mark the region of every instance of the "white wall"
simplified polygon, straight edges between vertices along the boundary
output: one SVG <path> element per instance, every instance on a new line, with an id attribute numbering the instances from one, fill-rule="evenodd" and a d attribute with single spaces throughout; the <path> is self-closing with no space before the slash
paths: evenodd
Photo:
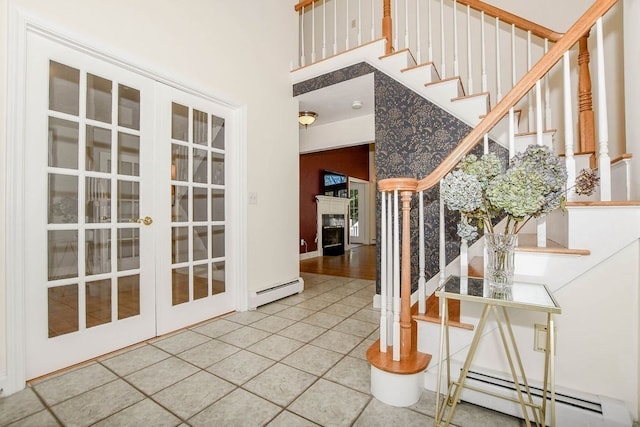
<path id="1" fill-rule="evenodd" d="M 299 149 L 301 154 L 340 148 L 357 145 L 374 141 L 375 137 L 375 117 L 373 115 L 361 116 L 352 119 L 333 122 L 300 129 L 300 140 Z"/>
<path id="2" fill-rule="evenodd" d="M 5 211 L 6 207 L 5 200 L 5 177 L 4 173 L 0 173 L 0 261 L 0 294 L 0 379 L 7 376 L 7 351 L 5 343 L 7 338 L 6 321 L 6 270 L 4 260 L 6 259 L 5 254 L 5 238 L 6 234 L 5 219 Z M 6 79 L 7 75 L 7 36 L 6 31 L 0 31 L 0 123 L 0 129 L 6 129 L 6 103 L 7 83 Z M 5 170 L 4 166 L 6 161 L 6 132 L 0 132 L 0 161 L 1 169 Z M 7 29 L 7 6 L 6 1 L 0 0 L 0 28 Z"/>
<path id="3" fill-rule="evenodd" d="M 61 3 L 37 0 L 0 0 L 0 78 L 2 82 L 0 98 L 0 170 L 5 170 L 6 124 L 5 108 L 7 17 L 5 12 L 10 4 L 41 21 L 45 21 L 51 28 L 93 47 L 106 50 L 141 67 L 239 106 L 247 106 L 247 162 L 246 191 L 258 193 L 258 204 L 248 206 L 246 230 L 248 242 L 247 256 L 243 266 L 246 270 L 249 289 L 259 289 L 290 280 L 299 275 L 298 250 L 298 143 L 297 102 L 293 99 L 289 74 L 291 59 L 296 57 L 297 45 L 297 20 L 293 9 L 294 1 L 266 0 L 246 2 L 218 0 L 193 0 L 187 3 L 168 0 L 112 0 L 107 2 L 94 0 L 69 0 Z M 5 277 L 5 265 L 0 262 L 0 379 L 6 374 Z M 6 207 L 4 187 L 0 187 L 0 220 L 5 232 L 4 212 Z M 0 259 L 4 260 L 4 232 L 0 232 Z"/>
<path id="4" fill-rule="evenodd" d="M 626 132 L 628 152 L 632 153 L 636 153 L 636 157 L 632 159 L 632 191 L 631 198 L 636 200 L 640 199 L 640 154 L 640 121 L 632 117 L 638 117 L 638 111 L 640 111 L 640 81 L 637 79 L 640 72 L 640 45 L 635 41 L 640 40 L 640 27 L 637 25 L 640 20 L 640 2 L 633 0 L 626 0 L 623 2 L 624 14 L 624 28 L 625 40 L 632 41 L 624 44 L 624 63 L 625 73 L 624 77 L 625 89 L 625 105 L 626 111 L 636 114 L 626 121 Z"/>
<path id="5" fill-rule="evenodd" d="M 640 398 L 637 381 L 639 372 L 638 355 L 639 314 L 638 310 L 640 267 L 638 261 L 640 254 L 640 245 L 637 240 L 555 292 L 554 296 L 562 309 L 562 313 L 554 317 L 556 324 L 557 340 L 555 364 L 555 383 L 560 388 L 613 398 L 624 402 L 635 420 L 639 419 Z M 545 317 L 540 313 L 511 310 L 509 314 L 528 379 L 535 382 L 543 380 L 544 364 L 543 353 L 532 351 L 534 323 L 545 324 Z M 485 331 L 491 330 L 482 337 L 473 366 L 507 374 L 507 364 L 494 323 L 490 321 Z M 477 304 L 467 303 L 462 311 L 473 317 L 471 312 L 475 312 L 478 319 L 481 307 Z M 451 356 L 462 364 L 468 349 L 466 345 L 464 350 Z M 616 272 L 614 281 L 611 274 L 612 270 Z"/>

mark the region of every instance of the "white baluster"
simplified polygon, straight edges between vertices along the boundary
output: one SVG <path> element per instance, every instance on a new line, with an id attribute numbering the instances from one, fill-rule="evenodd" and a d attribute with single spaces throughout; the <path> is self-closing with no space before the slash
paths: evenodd
<path id="1" fill-rule="evenodd" d="M 488 92 L 488 82 L 486 68 L 486 57 L 485 34 L 485 16 L 484 12 L 481 12 L 481 92 Z"/>
<path id="2" fill-rule="evenodd" d="M 500 21 L 498 17 L 495 18 L 496 32 L 496 51 L 495 49 L 496 55 L 496 92 L 497 90 L 496 101 L 498 102 L 502 99 L 501 82 L 501 74 L 500 43 L 500 36 L 499 32 L 500 28 Z"/>
<path id="3" fill-rule="evenodd" d="M 424 194 L 421 190 L 418 195 L 419 217 L 419 269 L 418 292 L 418 310 L 420 314 L 424 314 L 426 311 L 426 293 L 425 288 L 426 284 L 425 273 L 425 256 L 424 233 Z"/>
<path id="4" fill-rule="evenodd" d="M 337 18 L 337 1 L 334 1 L 334 26 L 333 24 L 334 30 L 334 35 L 333 50 L 333 54 L 336 55 L 338 50 L 338 42 L 337 29 L 338 25 Z"/>
<path id="5" fill-rule="evenodd" d="M 543 145 L 543 130 L 542 111 L 541 88 L 541 80 L 537 80 L 535 86 L 535 104 L 536 108 L 535 113 L 536 135 L 536 144 L 540 146 Z"/>
<path id="6" fill-rule="evenodd" d="M 400 287 L 400 259 L 399 244 L 400 244 L 399 227 L 398 190 L 394 190 L 393 213 L 393 320 L 393 360 L 398 361 L 400 360 L 400 314 L 401 310 Z"/>
<path id="7" fill-rule="evenodd" d="M 485 154 L 489 153 L 489 136 L 488 134 L 484 134 L 483 141 L 483 154 Z"/>
<path id="8" fill-rule="evenodd" d="M 549 74 L 548 72 L 544 77 L 544 95 L 545 115 L 544 113 L 545 121 L 545 129 L 548 130 L 553 128 L 551 120 L 552 119 L 551 112 L 550 87 Z M 547 54 L 549 47 L 549 40 L 545 38 L 544 41 L 544 53 Z"/>
<path id="9" fill-rule="evenodd" d="M 467 80 L 468 94 L 473 94 L 473 88 L 472 65 L 471 28 L 470 17 L 470 7 L 471 6 L 467 5 L 467 23 L 466 21 L 467 27 Z"/>
<path id="10" fill-rule="evenodd" d="M 528 95 L 528 116 L 527 114 L 528 130 L 529 132 L 533 132 L 534 128 L 534 99 L 533 92 L 529 90 Z M 527 71 L 531 69 L 532 63 L 532 52 L 531 31 L 527 31 Z"/>
<path id="11" fill-rule="evenodd" d="M 428 14 L 428 62 L 433 62 L 433 56 L 432 33 L 432 6 L 431 8 L 432 2 L 430 1 L 427 2 L 428 8 L 427 12 Z"/>
<path id="12" fill-rule="evenodd" d="M 409 15 L 408 0 L 405 0 L 405 24 L 404 43 L 404 47 L 408 49 L 409 47 Z"/>
<path id="13" fill-rule="evenodd" d="M 515 152 L 515 122 L 514 109 L 512 106 L 509 110 L 508 121 L 508 137 L 509 159 L 510 159 L 514 156 Z"/>
<path id="14" fill-rule="evenodd" d="M 388 198 L 387 203 L 387 285 L 387 332 L 388 340 L 387 345 L 393 345 L 393 334 L 394 336 L 393 321 L 394 287 L 394 273 L 393 234 L 393 193 L 389 192 L 387 195 Z"/>
<path id="15" fill-rule="evenodd" d="M 515 24 L 512 24 L 511 27 L 511 64 L 511 87 L 513 88 L 516 83 L 516 41 Z"/>
<path id="16" fill-rule="evenodd" d="M 398 26 L 399 28 L 398 21 L 398 7 L 399 1 L 396 1 L 395 6 L 393 9 L 394 16 L 393 20 L 394 24 L 393 26 L 394 34 L 394 40 L 393 45 L 397 50 L 399 46 L 398 41 Z"/>
<path id="17" fill-rule="evenodd" d="M 459 254 L 460 261 L 460 277 L 468 277 L 469 273 L 468 274 L 469 269 L 468 252 L 468 244 L 465 239 L 461 239 L 460 248 L 460 256 Z"/>
<path id="18" fill-rule="evenodd" d="M 445 222 L 445 204 L 442 192 L 442 179 L 439 185 L 439 252 L 439 283 L 441 284 L 445 282 L 446 276 L 446 245 Z"/>
<path id="19" fill-rule="evenodd" d="M 380 233 L 381 253 L 380 276 L 380 284 L 381 282 L 380 293 L 381 298 L 380 305 L 380 351 L 386 353 L 388 344 L 387 341 L 387 286 L 388 286 L 387 279 L 387 216 L 386 193 L 382 192 L 381 195 L 381 222 Z"/>
<path id="20" fill-rule="evenodd" d="M 458 39 L 457 16 L 457 0 L 453 0 L 453 33 L 454 31 L 453 37 L 454 41 L 453 64 L 453 76 L 459 76 L 458 57 Z"/>
<path id="21" fill-rule="evenodd" d="M 599 146 L 598 157 L 598 169 L 600 180 L 600 201 L 611 201 L 611 182 L 610 159 L 608 149 L 608 126 L 606 96 L 605 72 L 604 63 L 604 48 L 602 28 L 602 17 L 596 21 L 597 59 L 597 82 L 598 88 L 597 92 L 598 100 L 598 142 Z"/>
<path id="22" fill-rule="evenodd" d="M 345 3 L 346 10 L 345 13 L 345 19 L 346 37 L 346 41 L 345 50 L 349 50 L 350 44 L 350 35 L 349 14 L 349 0 L 346 0 Z"/>
<path id="23" fill-rule="evenodd" d="M 421 32 L 420 25 L 421 27 L 420 16 L 420 1 L 416 0 L 416 55 L 417 63 L 420 64 L 422 63 L 421 56 Z"/>
<path id="24" fill-rule="evenodd" d="M 375 38 L 375 9 L 374 0 L 371 0 L 370 9 L 371 7 L 371 24 L 370 35 L 370 39 L 372 42 Z"/>
<path id="25" fill-rule="evenodd" d="M 543 145 L 543 133 L 541 91 L 541 81 L 537 80 L 535 85 L 536 107 L 536 145 Z M 537 219 L 537 247 L 546 247 L 547 234 L 546 231 L 546 216 L 542 216 Z"/>
<path id="26" fill-rule="evenodd" d="M 363 24 L 362 26 L 361 7 L 361 0 L 358 0 L 358 22 L 357 20 L 358 31 L 357 35 L 358 45 L 359 47 L 362 43 L 362 30 Z"/>
<path id="27" fill-rule="evenodd" d="M 322 59 L 326 59 L 326 5 L 324 0 L 323 0 L 322 9 L 322 19 L 323 23 L 322 36 Z"/>
<path id="28" fill-rule="evenodd" d="M 565 159 L 568 177 L 566 187 L 570 189 L 567 197 L 570 201 L 575 198 L 575 189 L 573 188 L 575 184 L 576 170 L 574 151 L 574 142 L 573 128 L 574 124 L 573 117 L 571 81 L 570 72 L 570 65 L 569 50 L 563 54 L 563 81 L 564 115 L 564 143 Z"/>
<path id="29" fill-rule="evenodd" d="M 311 14 L 312 22 L 312 36 L 311 55 L 311 59 L 312 63 L 315 63 L 316 59 L 315 37 L 315 2 L 313 2 L 312 5 L 312 10 Z"/>
<path id="30" fill-rule="evenodd" d="M 304 26 L 304 7 L 302 7 L 300 14 L 300 24 L 301 32 L 300 30 L 301 38 L 301 44 L 300 42 L 301 50 L 300 65 L 301 67 L 306 65 L 305 52 L 305 47 Z"/>
<path id="31" fill-rule="evenodd" d="M 446 63 L 445 41 L 444 28 L 444 4 L 442 0 L 440 2 L 440 29 L 441 35 L 440 33 L 441 49 L 441 78 L 444 79 L 446 78 L 446 66 L 445 61 Z"/>

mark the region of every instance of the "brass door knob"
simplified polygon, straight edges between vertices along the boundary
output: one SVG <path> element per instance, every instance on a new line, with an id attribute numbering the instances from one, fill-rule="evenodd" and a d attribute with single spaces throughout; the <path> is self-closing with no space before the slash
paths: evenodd
<path id="1" fill-rule="evenodd" d="M 150 216 L 146 216 L 143 218 L 131 218 L 129 221 L 129 222 L 134 223 L 141 223 L 148 226 L 149 224 L 150 226 L 153 222 L 153 220 Z"/>

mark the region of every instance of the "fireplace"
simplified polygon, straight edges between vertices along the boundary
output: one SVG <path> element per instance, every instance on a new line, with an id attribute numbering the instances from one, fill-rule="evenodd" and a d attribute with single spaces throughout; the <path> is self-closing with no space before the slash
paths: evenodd
<path id="1" fill-rule="evenodd" d="M 345 251 L 345 216 L 341 214 L 324 214 L 322 217 L 322 244 L 323 254 L 326 256 L 332 256 L 343 255 Z"/>
<path id="2" fill-rule="evenodd" d="M 318 251 L 320 256 L 329 255 L 342 255 L 349 249 L 348 232 L 349 199 L 345 198 L 319 195 L 316 196 L 317 206 L 317 229 L 316 240 L 318 244 Z"/>

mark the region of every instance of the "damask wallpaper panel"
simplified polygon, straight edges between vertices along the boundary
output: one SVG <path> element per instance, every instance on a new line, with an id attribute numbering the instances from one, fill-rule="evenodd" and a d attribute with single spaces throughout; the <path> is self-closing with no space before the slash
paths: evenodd
<path id="1" fill-rule="evenodd" d="M 428 175 L 470 131 L 471 127 L 376 68 L 366 63 L 361 63 L 294 85 L 294 96 L 370 73 L 374 73 L 375 107 L 375 163 L 377 180 L 398 177 L 422 178 Z M 425 273 L 427 280 L 439 272 L 439 192 L 436 187 L 424 192 L 425 252 Z M 418 250 L 419 236 L 418 200 L 416 195 L 412 201 L 411 218 L 411 265 L 412 291 L 417 290 L 419 258 Z M 456 233 L 458 214 L 446 211 L 446 242 L 447 262 L 453 260 L 459 252 L 460 240 Z M 377 244 L 377 265 L 380 266 L 380 246 L 379 242 L 381 198 L 378 192 L 376 212 Z M 502 158 L 506 158 L 505 150 L 490 140 L 490 150 L 499 152 Z M 380 293 L 380 272 L 378 267 L 377 292 Z M 482 144 L 472 151 L 481 156 Z"/>

